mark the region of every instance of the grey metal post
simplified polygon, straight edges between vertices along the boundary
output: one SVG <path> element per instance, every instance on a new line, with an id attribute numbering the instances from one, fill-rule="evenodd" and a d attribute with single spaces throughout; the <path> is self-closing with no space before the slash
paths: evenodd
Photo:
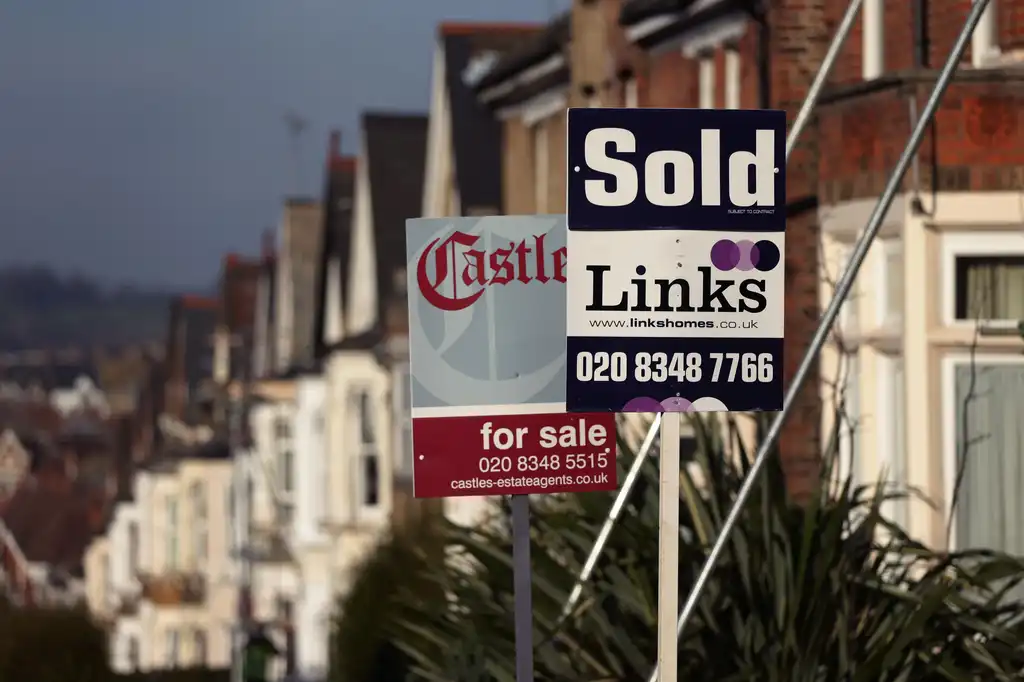
<path id="1" fill-rule="evenodd" d="M 966 49 L 969 40 L 990 0 L 975 0 L 957 40 L 938 77 L 935 87 L 926 103 L 905 147 L 851 255 L 849 263 L 824 314 L 786 394 L 782 410 L 778 413 L 758 451 L 747 478 L 744 482 L 682 610 L 677 625 L 677 636 L 681 634 L 693 612 L 712 572 L 765 463 L 781 432 L 781 428 L 793 407 L 798 393 L 810 375 L 812 367 L 826 340 L 828 335 L 891 205 L 907 170 Z M 649 682 L 657 682 L 659 672 L 655 666 Z"/>
<path id="2" fill-rule="evenodd" d="M 582 590 L 589 578 L 617 520 L 619 514 L 634 485 L 640 469 L 649 452 L 651 446 L 660 426 L 662 416 L 658 415 L 650 427 L 642 447 L 634 461 L 631 469 L 618 493 L 605 523 L 600 532 L 569 597 L 563 607 L 561 616 L 563 620 L 572 612 L 582 595 Z M 851 0 L 809 89 L 806 97 L 787 136 L 786 155 L 787 160 L 804 130 L 824 85 L 859 14 L 864 0 Z"/>
<path id="3" fill-rule="evenodd" d="M 534 682 L 532 589 L 532 572 L 530 554 L 530 511 L 528 495 L 512 495 L 510 501 L 512 518 L 515 653 L 516 682 Z"/>

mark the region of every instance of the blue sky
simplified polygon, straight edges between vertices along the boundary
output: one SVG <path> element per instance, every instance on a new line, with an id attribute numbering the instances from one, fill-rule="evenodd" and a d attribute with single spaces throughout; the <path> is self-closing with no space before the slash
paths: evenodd
<path id="1" fill-rule="evenodd" d="M 354 151 L 359 111 L 370 109 L 427 111 L 430 59 L 437 24 L 444 20 L 544 20 L 565 4 L 564 0 L 91 0 L 0 0 L 0 226 L 3 238 L 0 263 L 45 263 L 65 272 L 83 272 L 107 281 L 180 287 L 205 286 L 213 280 L 223 252 L 257 252 L 261 230 L 276 225 L 283 195 L 318 191 L 328 129 L 340 126 L 346 151 Z M 301 174 L 297 182 L 284 115 L 291 109 L 311 122 L 301 144 Z"/>

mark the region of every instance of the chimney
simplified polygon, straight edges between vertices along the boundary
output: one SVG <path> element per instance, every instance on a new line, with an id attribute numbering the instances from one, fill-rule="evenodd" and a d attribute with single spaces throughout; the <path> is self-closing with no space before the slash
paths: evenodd
<path id="1" fill-rule="evenodd" d="M 275 248 L 275 238 L 273 230 L 269 228 L 263 231 L 261 245 L 261 257 L 264 262 L 268 261 L 274 256 Z"/>
<path id="2" fill-rule="evenodd" d="M 327 164 L 329 167 L 333 160 L 341 156 L 341 132 L 338 130 L 331 130 L 329 138 L 329 142 Z"/>

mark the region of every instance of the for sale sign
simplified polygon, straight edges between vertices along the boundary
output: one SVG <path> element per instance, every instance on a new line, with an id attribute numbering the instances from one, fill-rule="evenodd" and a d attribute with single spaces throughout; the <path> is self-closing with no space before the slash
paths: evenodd
<path id="1" fill-rule="evenodd" d="M 418 497 L 543 493 L 614 489 L 616 484 L 614 414 L 565 414 L 565 295 L 568 272 L 564 216 L 507 217 L 420 219 L 407 221 L 409 324 L 413 429 L 414 494 Z"/>
<path id="2" fill-rule="evenodd" d="M 784 311 L 785 117 L 781 111 L 618 109 L 571 109 L 568 113 L 567 154 L 568 172 L 567 363 L 567 408 L 573 411 L 607 410 L 624 412 L 781 410 Z"/>

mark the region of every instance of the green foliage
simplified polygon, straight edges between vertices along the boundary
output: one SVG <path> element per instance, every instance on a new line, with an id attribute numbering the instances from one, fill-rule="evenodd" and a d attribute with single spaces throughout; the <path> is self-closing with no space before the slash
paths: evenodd
<path id="1" fill-rule="evenodd" d="M 908 492 L 835 480 L 831 472 L 836 448 L 827 448 L 819 494 L 802 507 L 789 501 L 777 457 L 771 458 L 728 543 L 697 610 L 680 641 L 680 679 L 697 682 L 967 682 L 1023 679 L 1024 659 L 1020 605 L 1012 596 L 1024 576 L 1021 560 L 995 552 L 939 553 L 915 541 L 882 514 L 883 504 Z M 333 644 L 336 661 L 357 658 L 386 640 L 403 651 L 411 663 L 409 679 L 436 682 L 514 682 L 511 545 L 505 524 L 485 524 L 475 529 L 442 524 L 437 527 L 446 551 L 440 554 L 436 530 L 422 552 L 416 538 L 393 537 L 365 564 L 339 614 Z M 598 493 L 545 498 L 534 506 L 532 531 L 536 677 L 540 681 L 646 682 L 656 655 L 658 490 L 656 462 L 647 462 L 576 611 L 564 622 L 558 617 L 615 495 Z M 694 419 L 699 445 L 695 463 L 681 472 L 680 592 L 687 594 L 748 471 L 751 454 L 740 448 L 728 458 L 720 430 L 701 418 Z M 358 682 L 401 679 L 369 676 L 366 668 L 338 668 L 332 680 Z"/>
<path id="2" fill-rule="evenodd" d="M 18 609 L 4 603 L 0 607 L 0 682 L 110 682 L 105 633 L 92 622 L 87 612 L 79 609 L 34 608 Z"/>

